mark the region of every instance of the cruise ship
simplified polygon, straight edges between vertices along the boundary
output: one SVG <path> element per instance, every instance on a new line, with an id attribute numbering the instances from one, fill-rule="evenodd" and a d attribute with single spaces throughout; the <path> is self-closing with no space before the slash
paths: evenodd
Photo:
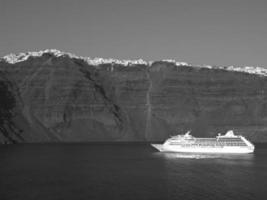
<path id="1" fill-rule="evenodd" d="M 244 153 L 253 153 L 255 148 L 253 144 L 244 137 L 240 135 L 235 135 L 233 131 L 229 130 L 225 135 L 218 134 L 215 138 L 197 138 L 192 136 L 189 131 L 183 135 L 179 135 L 173 136 L 168 139 L 162 144 L 152 144 L 152 146 L 162 152 L 170 152 L 193 153 L 231 153 L 235 154 Z"/>

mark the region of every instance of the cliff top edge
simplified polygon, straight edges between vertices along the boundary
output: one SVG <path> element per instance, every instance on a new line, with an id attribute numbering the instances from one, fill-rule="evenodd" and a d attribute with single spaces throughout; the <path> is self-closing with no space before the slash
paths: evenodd
<path id="1" fill-rule="evenodd" d="M 44 55 L 45 54 L 51 54 L 55 56 L 56 57 L 61 57 L 66 56 L 70 58 L 73 58 L 80 59 L 86 62 L 90 65 L 94 65 L 95 66 L 103 64 L 117 64 L 125 66 L 138 65 L 146 65 L 150 66 L 155 62 L 166 62 L 175 64 L 177 66 L 186 66 L 204 68 L 213 69 L 221 69 L 229 71 L 234 71 L 260 75 L 267 76 L 267 69 L 257 66 L 245 66 L 241 67 L 231 66 L 225 66 L 221 67 L 208 65 L 193 65 L 186 62 L 179 62 L 173 59 L 165 59 L 157 61 L 144 61 L 143 59 L 131 60 L 122 60 L 110 58 L 107 59 L 103 58 L 94 58 L 78 56 L 74 54 L 68 52 L 64 52 L 56 49 L 47 49 L 45 50 L 28 52 L 26 53 L 20 53 L 16 54 L 12 53 L 5 56 L 1 58 L 0 57 L 0 62 L 1 60 L 10 64 L 15 64 L 26 60 L 31 57 L 40 57 Z"/>

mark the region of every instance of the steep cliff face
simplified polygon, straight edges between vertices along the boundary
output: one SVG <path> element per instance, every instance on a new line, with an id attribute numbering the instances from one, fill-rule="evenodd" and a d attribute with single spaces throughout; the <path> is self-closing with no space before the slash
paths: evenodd
<path id="1" fill-rule="evenodd" d="M 53 51 L 29 55 L 25 54 L 21 57 L 6 57 L 0 61 L 0 143 L 63 141 L 142 141 L 163 140 L 171 135 L 191 129 L 194 136 L 213 136 L 220 132 L 224 132 L 229 129 L 234 129 L 236 133 L 246 136 L 253 141 L 267 141 L 267 78 L 265 69 L 249 67 L 245 68 L 200 67 L 172 61 L 162 61 L 147 63 L 143 61 L 91 60 Z"/>

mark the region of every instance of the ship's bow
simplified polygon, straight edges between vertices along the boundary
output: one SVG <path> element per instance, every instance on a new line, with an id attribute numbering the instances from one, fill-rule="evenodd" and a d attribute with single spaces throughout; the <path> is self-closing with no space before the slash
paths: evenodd
<path id="1" fill-rule="evenodd" d="M 151 144 L 151 146 L 152 146 L 158 150 L 159 151 L 163 151 L 163 145 L 161 144 Z"/>

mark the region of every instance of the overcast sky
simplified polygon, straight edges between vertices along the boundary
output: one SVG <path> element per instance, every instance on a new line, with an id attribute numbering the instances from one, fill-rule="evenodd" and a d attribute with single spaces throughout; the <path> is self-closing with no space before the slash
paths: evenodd
<path id="1" fill-rule="evenodd" d="M 165 58 L 170 58 L 195 64 L 228 65 L 252 65 L 267 66 L 267 0 L 261 0 L 132 0 L 0 0 L 0 57 L 12 52 L 16 53 L 54 48 L 64 51 L 71 52 L 81 56 L 127 59 L 159 60 Z"/>

